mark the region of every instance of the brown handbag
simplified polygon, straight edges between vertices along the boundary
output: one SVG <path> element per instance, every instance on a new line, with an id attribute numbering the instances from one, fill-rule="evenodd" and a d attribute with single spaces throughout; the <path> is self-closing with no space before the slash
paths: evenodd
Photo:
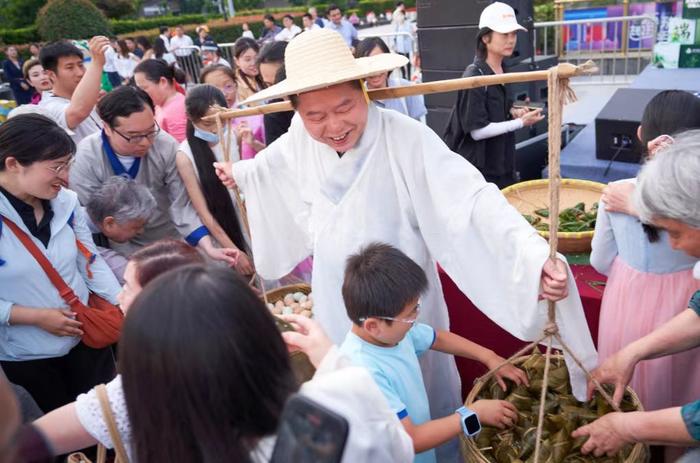
<path id="1" fill-rule="evenodd" d="M 117 342 L 120 336 L 124 315 L 120 309 L 106 300 L 91 292 L 88 301 L 88 306 L 84 305 L 28 235 L 13 222 L 4 216 L 0 216 L 0 218 L 18 238 L 42 268 L 65 302 L 76 314 L 77 320 L 81 322 L 83 333 L 82 342 L 89 347 L 98 349 L 106 347 Z M 81 242 L 75 239 L 81 253 L 85 253 L 86 248 Z M 92 273 L 88 270 L 88 276 Z"/>

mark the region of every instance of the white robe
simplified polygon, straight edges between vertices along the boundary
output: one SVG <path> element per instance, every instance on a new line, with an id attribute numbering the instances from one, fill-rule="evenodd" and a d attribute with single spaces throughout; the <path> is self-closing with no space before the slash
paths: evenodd
<path id="1" fill-rule="evenodd" d="M 422 297 L 420 321 L 442 330 L 449 329 L 448 313 L 436 267 L 437 262 L 481 311 L 517 338 L 531 341 L 540 337 L 547 318 L 546 302 L 538 303 L 541 269 L 548 256 L 548 245 L 506 200 L 493 184 L 487 184 L 481 174 L 462 157 L 450 151 L 433 131 L 407 116 L 370 105 L 366 129 L 356 146 L 341 157 L 331 148 L 311 138 L 296 114 L 289 131 L 252 159 L 235 164 L 233 174 L 246 199 L 257 271 L 267 279 L 284 275 L 308 255 L 314 254 L 313 283 L 315 316 L 334 342 L 340 343 L 351 326 L 344 307 L 341 291 L 346 258 L 371 242 L 380 241 L 399 248 L 421 266 L 427 274 L 430 288 Z M 460 404 L 459 379 L 453 357 L 431 351 L 422 363 L 433 419 L 449 415 Z M 573 277 L 569 276 L 569 297 L 558 303 L 557 320 L 563 337 L 589 369 L 596 365 L 597 357 Z M 582 371 L 569 361 L 574 392 L 579 399 L 585 396 L 585 378 Z"/>

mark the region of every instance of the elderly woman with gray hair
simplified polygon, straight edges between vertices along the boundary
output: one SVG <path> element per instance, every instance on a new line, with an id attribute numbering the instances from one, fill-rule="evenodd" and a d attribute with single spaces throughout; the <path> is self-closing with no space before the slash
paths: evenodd
<path id="1" fill-rule="evenodd" d="M 700 259 L 700 130 L 694 130 L 677 137 L 675 143 L 661 152 L 645 165 L 639 175 L 634 201 L 642 221 L 668 231 L 672 247 Z M 700 400 L 682 406 L 646 412 L 612 413 L 574 431 L 573 436 L 590 436 L 582 448 L 583 453 L 592 453 L 597 456 L 605 454 L 612 455 L 627 443 L 642 442 L 668 445 L 691 446 L 700 446 Z M 594 371 L 593 376 L 603 383 L 615 384 L 613 400 L 619 403 L 636 365 L 640 361 L 660 357 L 687 350 L 700 346 L 700 290 L 694 294 L 689 303 L 689 308 L 648 335 L 630 344 L 608 359 Z M 700 460 L 700 448 L 684 455 L 680 461 L 688 462 Z M 694 276 L 700 280 L 700 262 L 695 265 Z M 700 374 L 689 370 L 688 375 Z"/>
<path id="2" fill-rule="evenodd" d="M 114 176 L 107 179 L 101 187 L 91 196 L 89 201 L 86 205 L 86 211 L 92 222 L 92 229 L 99 253 L 107 263 L 121 284 L 124 284 L 124 272 L 128 261 L 124 256 L 109 248 L 109 240 L 118 243 L 124 243 L 141 233 L 146 222 L 157 206 L 154 198 L 148 188 L 128 178 L 120 176 Z"/>

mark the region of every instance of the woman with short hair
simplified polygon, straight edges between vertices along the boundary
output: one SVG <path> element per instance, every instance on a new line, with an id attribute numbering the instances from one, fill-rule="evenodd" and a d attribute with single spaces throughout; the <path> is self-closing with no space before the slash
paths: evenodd
<path id="1" fill-rule="evenodd" d="M 97 252 L 76 194 L 66 188 L 76 145 L 62 128 L 46 117 L 35 114 L 15 116 L 0 126 L 0 273 L 0 346 L 0 364 L 10 380 L 28 390 L 43 411 L 47 412 L 73 400 L 76 395 L 101 382 L 109 381 L 114 375 L 114 362 L 110 348 L 94 349 L 81 342 L 82 326 L 38 263 L 11 227 L 10 221 L 36 245 L 80 300 L 86 305 L 91 291 L 116 305 L 120 286 L 111 271 Z M 88 250 L 89 255 L 85 255 L 80 248 Z"/>
<path id="2" fill-rule="evenodd" d="M 458 96 L 443 137 L 445 142 L 451 150 L 456 152 L 472 163 L 484 176 L 487 181 L 495 184 L 499 188 L 504 188 L 518 181 L 515 162 L 515 131 L 523 127 L 531 126 L 544 118 L 540 109 L 531 111 L 526 108 L 515 108 L 510 94 L 506 85 L 492 85 L 459 91 Z M 504 60 L 512 55 L 516 45 L 518 30 L 527 31 L 524 27 L 518 24 L 513 8 L 501 2 L 493 2 L 482 11 L 479 22 L 479 30 L 476 37 L 476 50 L 474 62 L 466 68 L 463 77 L 472 77 L 484 75 L 496 75 L 505 73 L 503 65 Z"/>
<path id="3" fill-rule="evenodd" d="M 32 58 L 24 63 L 22 68 L 24 77 L 31 87 L 33 92 L 30 103 L 36 105 L 41 101 L 43 92 L 52 90 L 52 85 L 50 80 L 45 72 L 38 58 Z"/>

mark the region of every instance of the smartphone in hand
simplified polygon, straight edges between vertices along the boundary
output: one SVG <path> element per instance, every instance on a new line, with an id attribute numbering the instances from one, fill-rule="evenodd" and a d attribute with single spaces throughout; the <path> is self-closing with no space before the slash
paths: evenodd
<path id="1" fill-rule="evenodd" d="M 342 459 L 349 430 L 348 423 L 345 418 L 302 395 L 296 394 L 289 398 L 282 413 L 278 428 L 277 437 L 270 463 L 339 463 Z"/>

